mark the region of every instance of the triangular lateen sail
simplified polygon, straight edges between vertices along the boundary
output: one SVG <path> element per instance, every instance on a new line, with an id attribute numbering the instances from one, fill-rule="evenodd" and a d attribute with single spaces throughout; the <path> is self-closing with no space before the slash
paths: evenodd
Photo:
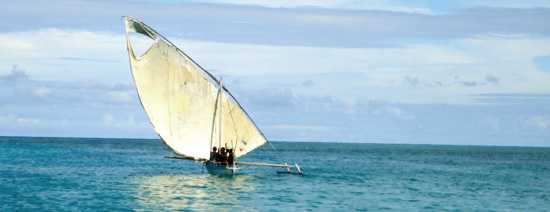
<path id="1" fill-rule="evenodd" d="M 236 158 L 243 155 L 267 142 L 266 138 L 231 94 L 226 88 L 222 88 L 219 98 L 221 111 L 216 106 L 220 84 L 215 78 L 174 45 L 147 25 L 135 19 L 128 17 L 124 17 L 127 45 L 132 73 L 141 103 L 149 118 L 154 128 L 166 145 L 179 155 L 196 159 L 208 159 L 211 147 L 211 138 L 213 146 L 234 148 Z M 156 41 L 143 55 L 135 55 L 128 33 L 139 33 Z M 217 124 L 221 117 L 222 130 Z M 218 139 L 221 130 L 221 139 Z"/>

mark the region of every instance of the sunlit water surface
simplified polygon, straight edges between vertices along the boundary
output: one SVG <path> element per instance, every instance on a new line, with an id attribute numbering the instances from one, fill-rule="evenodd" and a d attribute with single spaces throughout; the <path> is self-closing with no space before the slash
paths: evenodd
<path id="1" fill-rule="evenodd" d="M 207 174 L 200 163 L 163 158 L 170 153 L 156 140 L 59 138 L 34 138 L 0 137 L 0 211 L 29 210 L 108 210 L 206 210 L 249 211 L 266 210 L 279 211 L 302 210 L 320 211 L 377 210 L 468 210 L 544 211 L 550 209 L 550 148 L 544 148 L 407 145 L 275 142 L 276 151 L 267 145 L 241 159 L 248 161 L 283 162 L 297 162 L 304 168 L 305 176 L 278 174 L 273 169 L 257 168 L 244 169 L 242 174 L 231 177 L 220 177 Z"/>

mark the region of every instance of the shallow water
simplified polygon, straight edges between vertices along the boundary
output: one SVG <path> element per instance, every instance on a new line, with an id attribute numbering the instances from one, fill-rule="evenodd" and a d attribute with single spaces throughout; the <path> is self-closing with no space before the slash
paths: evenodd
<path id="1" fill-rule="evenodd" d="M 274 142 L 277 151 L 267 145 L 245 157 L 242 161 L 297 162 L 304 168 L 305 176 L 277 174 L 276 170 L 264 168 L 251 168 L 233 177 L 218 177 L 207 174 L 200 164 L 188 161 L 164 159 L 170 152 L 157 140 L 118 139 L 50 138 L 0 137 L 0 211 L 27 210 L 37 209 L 58 211 L 75 210 L 188 210 L 242 210 L 246 211 L 267 210 L 278 211 L 301 210 L 321 211 L 376 210 L 432 210 L 436 211 L 447 210 L 543 211 L 550 209 L 550 148 L 408 145 Z"/>

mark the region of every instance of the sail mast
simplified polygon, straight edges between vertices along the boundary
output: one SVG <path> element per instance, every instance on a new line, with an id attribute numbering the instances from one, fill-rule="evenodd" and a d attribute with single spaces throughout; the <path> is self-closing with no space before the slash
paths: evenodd
<path id="1" fill-rule="evenodd" d="M 216 119 L 219 101 L 221 90 L 222 89 L 218 89 L 218 92 L 216 96 L 216 100 L 215 100 L 213 113 L 212 120 L 211 128 L 210 145 L 210 150 L 211 150 L 213 146 L 212 147 L 214 140 L 214 134 L 216 123 Z"/>
<path id="2" fill-rule="evenodd" d="M 221 148 L 222 136 L 222 115 L 220 114 L 223 114 L 223 91 L 223 80 L 220 76 L 219 86 L 220 86 L 219 90 L 220 88 L 219 100 L 221 100 L 222 101 L 218 101 L 220 105 L 219 106 L 220 113 L 219 120 L 219 148 Z"/>

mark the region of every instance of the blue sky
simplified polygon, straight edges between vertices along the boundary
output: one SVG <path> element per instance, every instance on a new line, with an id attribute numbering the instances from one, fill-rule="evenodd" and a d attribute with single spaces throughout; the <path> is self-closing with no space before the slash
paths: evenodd
<path id="1" fill-rule="evenodd" d="M 0 135 L 115 137 L 156 137 L 139 104 L 131 79 L 123 37 L 121 16 L 128 15 L 142 20 L 170 39 L 216 76 L 223 76 L 227 86 L 241 102 L 270 140 L 498 145 L 550 146 L 550 24 L 550 1 L 528 1 L 488 0 L 475 1 L 327 0 L 281 1 L 209 0 L 177 1 L 15 1 L 0 8 L 0 28 Z"/>

